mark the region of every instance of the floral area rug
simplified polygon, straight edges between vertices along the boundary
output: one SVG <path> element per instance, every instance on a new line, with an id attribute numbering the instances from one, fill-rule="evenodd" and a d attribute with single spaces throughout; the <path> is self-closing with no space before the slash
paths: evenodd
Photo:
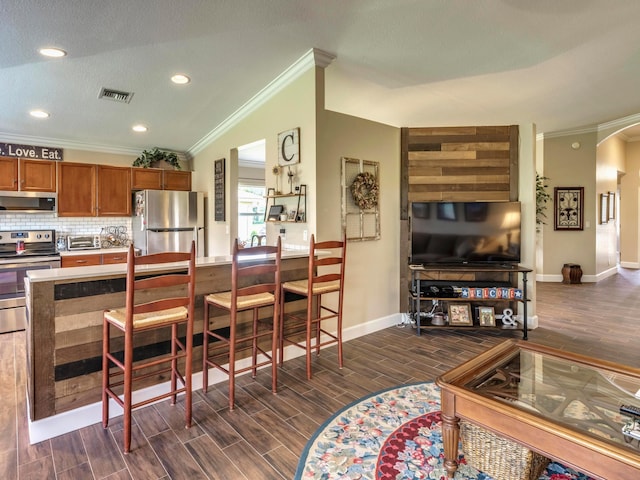
<path id="1" fill-rule="evenodd" d="M 340 411 L 321 426 L 308 443 L 300 459 L 295 480 L 364 479 L 380 480 L 429 479 L 445 480 L 447 476 L 444 466 L 444 454 L 441 431 L 440 406 L 440 390 L 433 382 L 397 387 L 377 393 L 353 403 Z M 588 477 L 555 462 L 551 462 L 539 480 L 590 480 Z M 455 479 L 493 480 L 490 476 L 472 468 L 461 455 Z"/>

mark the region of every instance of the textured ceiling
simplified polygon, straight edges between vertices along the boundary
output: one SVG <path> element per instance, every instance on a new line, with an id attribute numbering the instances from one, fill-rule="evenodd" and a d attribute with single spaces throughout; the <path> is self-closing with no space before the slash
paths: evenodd
<path id="1" fill-rule="evenodd" d="M 638 82 L 640 75 L 640 3 L 636 0 L 480 0 L 266 0 L 70 0 L 50 2 L 39 0 L 0 0 L 0 141 L 46 142 L 52 145 L 130 150 L 134 151 L 155 146 L 186 152 L 313 47 L 337 56 L 327 70 L 326 108 L 397 126 L 475 125 L 533 123 L 544 133 L 583 128 L 640 113 Z M 135 93 L 127 105 L 97 99 L 102 86 Z M 66 49 L 68 56 L 57 60 L 42 58 L 36 50 L 47 44 Z M 171 84 L 168 77 L 177 72 L 187 73 L 193 81 L 184 87 Z M 49 120 L 35 120 L 27 114 L 36 107 L 51 112 Z M 144 123 L 151 129 L 145 134 L 133 134 L 132 124 Z"/>

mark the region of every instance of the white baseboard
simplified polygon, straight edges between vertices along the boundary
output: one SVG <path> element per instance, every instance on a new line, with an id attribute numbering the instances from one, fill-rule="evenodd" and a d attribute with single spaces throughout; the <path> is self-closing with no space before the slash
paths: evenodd
<path id="1" fill-rule="evenodd" d="M 102 402 L 98 402 L 36 421 L 28 420 L 28 424 L 30 443 L 33 444 L 85 427 L 102 421 Z M 402 313 L 397 313 L 348 328 L 343 330 L 343 341 L 346 342 L 364 335 L 396 325 L 402 321 Z M 150 398 L 169 391 L 169 382 L 138 390 L 133 393 L 133 399 L 134 403 Z M 209 385 L 227 381 L 227 376 L 216 369 L 209 369 Z M 304 355 L 304 350 L 290 345 L 285 348 L 284 357 L 286 361 Z M 192 380 L 193 389 L 198 391 L 202 386 L 202 372 L 193 373 Z M 122 414 L 122 410 L 114 401 L 110 399 L 110 417 L 115 417 Z M 250 360 L 246 359 L 238 362 L 238 368 L 249 365 Z M 27 405 L 27 419 L 29 410 L 29 405 Z"/>
<path id="2" fill-rule="evenodd" d="M 597 282 L 617 274 L 617 267 L 614 266 L 598 274 L 594 277 L 596 279 L 593 281 Z"/>
<path id="3" fill-rule="evenodd" d="M 613 267 L 609 269 L 596 275 L 583 275 L 581 279 L 581 283 L 596 283 L 604 279 L 617 273 L 617 267 Z M 554 282 L 558 283 L 562 282 L 563 278 L 562 274 L 549 274 L 545 275 L 541 274 L 536 274 L 536 281 L 543 282 Z"/>
<path id="4" fill-rule="evenodd" d="M 620 266 L 623 268 L 636 269 L 640 269 L 640 263 L 638 262 L 620 262 Z"/>

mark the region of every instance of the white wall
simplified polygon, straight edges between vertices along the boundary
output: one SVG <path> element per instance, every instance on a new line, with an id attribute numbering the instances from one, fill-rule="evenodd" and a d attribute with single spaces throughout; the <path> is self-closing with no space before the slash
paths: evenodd
<path id="1" fill-rule="evenodd" d="M 626 165 L 626 174 L 620 179 L 620 188 L 621 196 L 619 205 L 620 221 L 620 258 L 621 266 L 636 269 L 640 268 L 640 142 L 629 142 L 626 147 L 625 155 Z"/>
<path id="2" fill-rule="evenodd" d="M 232 198 L 236 199 L 237 183 L 237 166 L 231 155 L 233 149 L 260 139 L 266 139 L 265 179 L 267 187 L 275 187 L 275 177 L 270 173 L 273 166 L 277 164 L 277 133 L 296 127 L 300 127 L 301 163 L 296 167 L 298 183 L 310 184 L 309 191 L 308 205 L 314 206 L 316 193 L 312 187 L 315 183 L 316 149 L 316 116 L 315 111 L 316 79 L 316 71 L 320 67 L 312 67 L 241 120 L 222 134 L 200 152 L 195 155 L 193 160 L 194 174 L 193 189 L 208 192 L 208 255 L 229 255 L 232 238 L 234 210 L 232 206 Z M 227 158 L 226 193 L 226 218 L 224 222 L 213 222 L 213 201 L 214 197 L 213 176 L 213 161 L 220 158 Z M 308 207 L 307 222 L 303 224 L 286 224 L 286 243 L 303 244 L 303 231 L 315 232 L 315 209 Z M 277 235 L 277 225 L 267 225 L 268 242 L 274 242 Z"/>
<path id="3" fill-rule="evenodd" d="M 300 127 L 301 163 L 294 168 L 298 182 L 308 184 L 307 222 L 300 224 L 286 224 L 286 242 L 308 246 L 308 240 L 303 240 L 303 230 L 321 240 L 341 237 L 341 156 L 380 161 L 381 193 L 381 240 L 366 242 L 349 242 L 347 249 L 347 263 L 344 329 L 397 313 L 399 268 L 398 261 L 399 241 L 400 129 L 333 112 L 324 111 L 324 70 L 316 66 L 303 74 L 296 80 L 217 139 L 194 157 L 194 189 L 209 191 L 209 199 L 213 199 L 212 164 L 216 158 L 229 158 L 229 152 L 236 147 L 262 138 L 266 139 L 266 184 L 275 188 L 275 179 L 270 171 L 277 162 L 277 133 L 291 128 Z M 231 239 L 225 229 L 231 220 L 216 223 L 209 217 L 211 255 L 228 254 Z M 268 230 L 268 241 L 275 239 L 276 232 Z M 227 194 L 227 207 L 231 200 Z"/>
<path id="4" fill-rule="evenodd" d="M 601 193 L 607 194 L 613 192 L 617 197 L 618 174 L 625 171 L 626 142 L 618 136 L 613 136 L 598 145 L 596 152 L 596 190 L 598 201 L 597 215 L 599 221 L 600 210 L 599 206 Z M 619 219 L 615 218 L 604 224 L 597 222 L 596 251 L 596 272 L 602 277 L 612 270 L 616 269 L 618 260 L 617 253 L 618 246 L 617 229 Z M 615 198 L 619 202 L 621 198 Z"/>
<path id="5" fill-rule="evenodd" d="M 592 132 L 544 139 L 544 174 L 547 178 L 548 191 L 553 197 L 554 187 L 584 187 L 584 230 L 578 231 L 554 230 L 554 200 L 549 202 L 547 213 L 548 220 L 541 230 L 544 240 L 542 277 L 548 281 L 562 281 L 561 269 L 565 263 L 580 264 L 584 274 L 583 281 L 588 280 L 594 281 L 596 277 L 596 247 L 597 215 L 598 210 L 595 174 L 596 168 L 596 133 Z M 570 146 L 576 142 L 580 143 L 580 149 L 574 149 Z"/>
<path id="6" fill-rule="evenodd" d="M 400 129 L 386 125 L 330 111 L 324 111 L 318 122 L 318 156 L 316 192 L 318 201 L 317 210 L 317 230 L 320 241 L 342 236 L 341 197 L 341 157 L 347 157 L 379 162 L 380 208 L 380 240 L 348 242 L 345 293 L 345 327 L 398 313 L 399 282 L 400 218 Z"/>

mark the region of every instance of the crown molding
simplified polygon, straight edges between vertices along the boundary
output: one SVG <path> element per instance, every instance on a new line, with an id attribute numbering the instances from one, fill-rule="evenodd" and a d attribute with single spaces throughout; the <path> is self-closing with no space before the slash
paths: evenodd
<path id="1" fill-rule="evenodd" d="M 266 86 L 233 113 L 198 142 L 188 149 L 188 153 L 193 156 L 201 151 L 214 141 L 236 125 L 275 95 L 311 68 L 318 66 L 324 68 L 330 64 L 336 57 L 329 53 L 318 49 L 312 48 Z"/>
<path id="2" fill-rule="evenodd" d="M 621 127 L 620 128 L 628 127 L 634 124 L 640 123 L 640 114 L 634 114 L 629 116 L 614 120 L 609 122 L 603 123 L 598 125 L 598 131 L 607 130 L 605 129 Z"/>
<path id="3" fill-rule="evenodd" d="M 595 133 L 599 130 L 597 126 L 592 126 L 579 129 L 567 130 L 553 132 L 547 133 L 541 133 L 536 135 L 536 140 L 543 140 L 549 138 L 555 138 L 593 133 Z"/>
<path id="4" fill-rule="evenodd" d="M 109 145 L 94 144 L 56 138 L 40 137 L 0 132 L 0 139 L 4 142 L 12 142 L 30 145 L 30 144 L 47 146 L 59 148 L 63 148 L 104 153 L 127 155 L 133 155 L 137 156 L 141 153 L 139 149 Z"/>

